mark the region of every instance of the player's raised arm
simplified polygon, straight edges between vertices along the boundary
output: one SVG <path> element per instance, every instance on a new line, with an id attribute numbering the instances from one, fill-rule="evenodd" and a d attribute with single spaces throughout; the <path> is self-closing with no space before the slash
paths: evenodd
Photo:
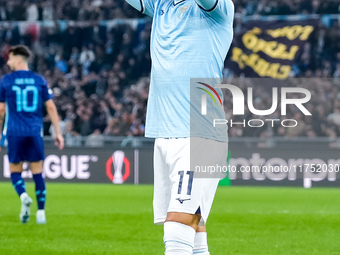
<path id="1" fill-rule="evenodd" d="M 229 18 L 228 20 L 232 21 L 234 16 L 234 5 L 232 1 L 230 0 L 195 0 L 198 6 L 210 16 L 217 19 L 221 20 L 222 19 L 227 20 L 225 19 Z"/>
<path id="2" fill-rule="evenodd" d="M 154 2 L 157 0 L 126 0 L 126 2 L 130 4 L 133 7 L 144 14 L 149 15 L 147 16 L 153 17 L 154 11 Z"/>
<path id="3" fill-rule="evenodd" d="M 64 145 L 64 139 L 61 132 L 59 125 L 59 119 L 56 107 L 52 99 L 49 100 L 45 102 L 45 103 L 47 111 L 51 119 L 52 124 L 54 127 L 56 131 L 55 144 L 61 150 L 63 149 Z"/>

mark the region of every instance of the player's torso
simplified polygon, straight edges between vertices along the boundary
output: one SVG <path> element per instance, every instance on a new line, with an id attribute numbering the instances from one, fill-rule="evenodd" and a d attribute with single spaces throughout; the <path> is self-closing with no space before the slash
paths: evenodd
<path id="1" fill-rule="evenodd" d="M 32 72 L 21 71 L 15 72 L 10 76 L 6 91 L 6 108 L 7 112 L 5 128 L 4 130 L 7 135 L 16 136 L 36 136 L 41 135 L 42 128 L 43 106 L 41 97 L 42 83 L 41 79 Z"/>
<path id="2" fill-rule="evenodd" d="M 232 28 L 225 22 L 217 22 L 201 9 L 194 0 L 179 0 L 175 2 L 174 0 L 161 0 L 155 2 L 155 7 L 151 39 L 151 51 L 153 66 L 152 70 L 154 76 L 173 75 L 171 76 L 197 78 L 198 73 L 203 77 L 219 77 L 221 74 L 221 69 L 232 38 Z"/>
<path id="3" fill-rule="evenodd" d="M 232 14 L 230 20 L 215 20 L 200 8 L 194 0 L 184 0 L 175 3 L 173 0 L 161 0 L 155 2 L 155 6 L 151 38 L 151 45 L 152 67 L 146 126 L 146 137 L 186 137 L 191 136 L 190 123 L 190 107 L 193 106 L 190 93 L 190 78 L 220 78 L 224 60 L 231 43 L 232 37 Z M 222 108 L 216 115 L 220 118 L 224 118 L 224 113 Z M 207 133 L 207 129 L 202 132 L 195 132 L 200 136 L 205 137 L 201 133 Z M 218 92 L 222 98 L 222 93 Z"/>

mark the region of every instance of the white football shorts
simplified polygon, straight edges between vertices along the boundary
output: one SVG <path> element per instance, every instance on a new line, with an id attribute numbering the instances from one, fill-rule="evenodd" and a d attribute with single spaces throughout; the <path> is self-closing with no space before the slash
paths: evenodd
<path id="1" fill-rule="evenodd" d="M 217 165 L 225 167 L 228 153 L 228 146 L 226 142 L 220 142 L 203 138 L 195 137 L 190 138 L 156 138 L 154 148 L 154 197 L 153 201 L 154 215 L 154 224 L 162 224 L 166 221 L 167 212 L 180 212 L 192 214 L 200 213 L 202 217 L 199 225 L 205 225 L 208 218 L 219 181 L 227 174 L 217 175 L 206 170 L 213 169 Z"/>

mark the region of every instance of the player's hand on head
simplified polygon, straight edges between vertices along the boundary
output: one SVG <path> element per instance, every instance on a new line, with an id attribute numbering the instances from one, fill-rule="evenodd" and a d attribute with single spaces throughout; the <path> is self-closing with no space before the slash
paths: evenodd
<path id="1" fill-rule="evenodd" d="M 57 134 L 59 135 L 56 135 L 55 141 L 55 145 L 60 149 L 58 150 L 62 150 L 64 147 L 64 139 L 62 135 L 61 134 Z"/>

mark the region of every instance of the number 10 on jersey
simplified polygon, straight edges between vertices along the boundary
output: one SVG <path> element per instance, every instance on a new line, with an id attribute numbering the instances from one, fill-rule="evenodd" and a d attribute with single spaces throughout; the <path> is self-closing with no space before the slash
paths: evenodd
<path id="1" fill-rule="evenodd" d="M 28 112 L 33 112 L 37 110 L 38 102 L 38 92 L 39 94 L 37 87 L 33 86 L 26 86 L 26 87 L 22 89 L 21 87 L 17 86 L 13 86 L 11 90 L 16 92 L 16 100 L 17 112 L 23 112 L 21 111 Z M 29 93 L 32 93 L 32 102 L 28 102 L 28 97 Z"/>

